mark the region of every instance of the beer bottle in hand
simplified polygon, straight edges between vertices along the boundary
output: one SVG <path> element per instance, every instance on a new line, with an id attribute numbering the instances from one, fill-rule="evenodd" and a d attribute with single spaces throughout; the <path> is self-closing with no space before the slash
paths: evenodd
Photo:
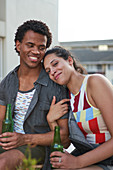
<path id="1" fill-rule="evenodd" d="M 7 132 L 13 132 L 13 121 L 11 111 L 11 104 L 7 104 L 7 108 L 6 112 L 5 117 L 2 123 L 2 133 Z"/>
<path id="2" fill-rule="evenodd" d="M 63 145 L 61 144 L 60 131 L 60 127 L 59 126 L 55 126 L 54 133 L 54 138 L 53 142 L 51 146 L 51 152 L 58 151 L 63 152 Z M 52 164 L 51 167 L 52 169 Z"/>

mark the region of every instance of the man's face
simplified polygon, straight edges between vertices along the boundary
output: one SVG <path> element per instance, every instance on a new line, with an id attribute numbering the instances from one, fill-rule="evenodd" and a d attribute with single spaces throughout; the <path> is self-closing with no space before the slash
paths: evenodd
<path id="1" fill-rule="evenodd" d="M 46 50 L 47 38 L 46 36 L 38 33 L 32 32 L 34 31 L 28 30 L 30 31 L 27 31 L 21 43 L 18 40 L 16 43 L 17 50 L 19 51 L 20 55 L 20 64 L 30 68 L 35 68 L 39 65 L 41 64 L 41 60 L 42 60 Z"/>

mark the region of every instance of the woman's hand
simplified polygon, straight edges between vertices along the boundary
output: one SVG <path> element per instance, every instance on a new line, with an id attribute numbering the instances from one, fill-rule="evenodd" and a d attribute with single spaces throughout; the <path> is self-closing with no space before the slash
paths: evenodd
<path id="1" fill-rule="evenodd" d="M 52 152 L 50 156 L 50 161 L 52 165 L 52 167 L 57 168 L 77 168 L 77 157 L 76 157 L 72 155 L 67 152 L 63 153 L 56 151 L 57 152 Z"/>
<path id="2" fill-rule="evenodd" d="M 47 120 L 51 123 L 57 120 L 61 117 L 68 112 L 68 104 L 65 102 L 69 102 L 70 99 L 63 99 L 57 103 L 55 105 L 56 99 L 56 98 L 54 95 L 53 98 L 50 108 L 50 109 L 47 116 Z"/>
<path id="3" fill-rule="evenodd" d="M 52 125 L 56 126 L 57 124 L 57 122 L 56 121 L 61 117 L 68 112 L 68 104 L 65 102 L 69 102 L 69 99 L 63 99 L 57 103 L 55 105 L 56 99 L 56 98 L 54 95 L 53 98 L 50 108 L 50 109 L 47 116 L 47 120 L 50 126 L 51 130 L 55 129 L 51 127 L 54 127 Z"/>

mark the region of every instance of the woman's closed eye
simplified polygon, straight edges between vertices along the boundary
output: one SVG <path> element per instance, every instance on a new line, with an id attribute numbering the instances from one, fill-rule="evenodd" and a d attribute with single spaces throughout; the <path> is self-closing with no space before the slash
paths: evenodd
<path id="1" fill-rule="evenodd" d="M 54 67 L 56 67 L 58 63 L 58 61 L 53 62 L 51 64 L 52 69 L 53 71 Z M 45 69 L 47 74 L 50 74 L 51 73 L 51 69 L 49 68 L 47 68 Z"/>
<path id="2" fill-rule="evenodd" d="M 54 63 L 53 64 L 54 67 L 57 66 L 58 62 L 56 62 Z"/>
<path id="3" fill-rule="evenodd" d="M 46 73 L 49 74 L 50 73 L 50 69 L 46 69 Z"/>

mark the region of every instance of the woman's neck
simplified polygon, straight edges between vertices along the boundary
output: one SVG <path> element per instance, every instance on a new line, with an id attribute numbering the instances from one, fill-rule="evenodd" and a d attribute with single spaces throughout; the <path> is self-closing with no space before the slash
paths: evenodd
<path id="1" fill-rule="evenodd" d="M 74 93 L 72 94 L 77 94 L 79 91 L 81 87 L 83 81 L 85 77 L 85 76 L 77 72 L 73 72 L 75 73 L 72 73 L 71 77 L 67 85 L 68 88 L 70 92 Z"/>

